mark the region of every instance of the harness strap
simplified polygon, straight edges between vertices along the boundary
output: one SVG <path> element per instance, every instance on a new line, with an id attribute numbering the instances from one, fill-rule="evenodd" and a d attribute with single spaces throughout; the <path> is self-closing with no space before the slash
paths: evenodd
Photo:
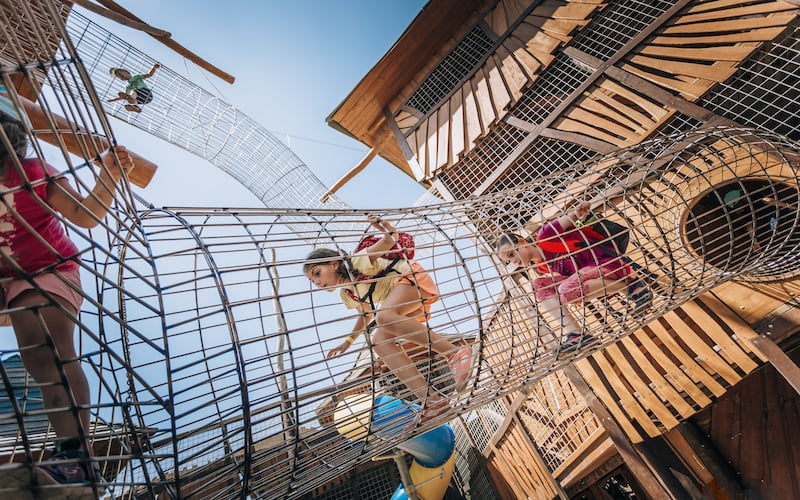
<path id="1" fill-rule="evenodd" d="M 370 285 L 368 290 L 363 297 L 359 297 L 356 293 L 346 288 L 346 292 L 350 298 L 361 303 L 366 303 L 368 300 L 373 311 L 376 308 L 372 297 L 379 279 L 384 277 L 391 272 L 399 274 L 401 273 L 393 268 L 402 258 L 397 257 L 384 269 L 375 275 L 364 279 L 372 279 L 374 280 Z"/>

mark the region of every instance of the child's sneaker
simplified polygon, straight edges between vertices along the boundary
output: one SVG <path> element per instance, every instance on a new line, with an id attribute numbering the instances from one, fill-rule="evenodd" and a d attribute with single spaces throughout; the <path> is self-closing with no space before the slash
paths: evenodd
<path id="1" fill-rule="evenodd" d="M 474 355 L 471 347 L 463 347 L 453 354 L 448 359 L 448 364 L 455 383 L 455 388 L 456 392 L 460 392 L 465 388 L 472 370 L 473 361 Z"/>
<path id="2" fill-rule="evenodd" d="M 595 345 L 599 342 L 594 336 L 588 334 L 571 332 L 567 334 L 566 338 L 559 347 L 554 350 L 554 354 L 557 356 L 564 353 L 576 352 L 577 350 Z"/>
<path id="3" fill-rule="evenodd" d="M 644 314 L 652 302 L 653 295 L 649 287 L 639 278 L 636 279 L 627 286 L 627 296 L 629 309 L 633 315 L 638 316 Z"/>
<path id="4" fill-rule="evenodd" d="M 78 487 L 69 489 L 69 499 L 88 498 L 95 498 L 95 489 L 98 496 L 105 492 L 105 482 L 100 473 L 97 463 L 89 461 L 89 457 L 80 447 L 81 442 L 77 437 L 57 443 L 54 453 L 50 456 L 49 460 L 35 468 L 37 483 L 41 486 L 47 487 L 56 485 Z"/>

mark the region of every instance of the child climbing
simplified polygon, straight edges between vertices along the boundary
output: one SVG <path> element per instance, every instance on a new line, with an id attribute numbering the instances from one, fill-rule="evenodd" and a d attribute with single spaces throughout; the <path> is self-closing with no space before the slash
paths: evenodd
<path id="1" fill-rule="evenodd" d="M 360 310 L 363 314 L 359 316 L 351 333 L 345 338 L 343 343 L 330 351 L 326 357 L 330 358 L 345 353 L 363 331 L 369 333 L 374 317 L 374 324 L 369 343 L 375 353 L 417 398 L 422 409 L 408 429 L 422 424 L 448 411 L 450 407 L 449 399 L 436 395 L 398 341 L 403 340 L 430 348 L 447 359 L 457 392 L 464 388 L 472 368 L 473 354 L 470 347 L 460 348 L 428 328 L 426 322 L 431 306 L 438 298 L 439 292 L 431 276 L 416 262 L 400 255 L 390 261 L 386 256 L 396 245 L 401 235 L 389 222 L 371 215 L 368 222 L 383 235 L 376 242 L 348 256 L 331 249 L 317 249 L 309 254 L 303 269 L 307 278 L 319 288 L 332 291 L 338 288 L 343 302 L 348 308 Z"/>
<path id="2" fill-rule="evenodd" d="M 627 289 L 629 304 L 634 312 L 641 312 L 651 300 L 652 294 L 643 282 L 631 270 L 628 260 L 604 236 L 593 233 L 591 226 L 581 224 L 590 214 L 590 202 L 582 202 L 574 211 L 546 224 L 541 228 L 533 242 L 512 233 L 503 234 L 495 244 L 500 259 L 519 267 L 536 266 L 543 274 L 532 279 L 534 294 L 543 313 L 554 316 L 558 326 L 568 333 L 555 354 L 574 351 L 595 344 L 597 339 L 583 330 L 566 306 L 605 295 L 610 296 Z"/>
<path id="3" fill-rule="evenodd" d="M 118 97 L 107 100 L 107 102 L 113 102 L 121 100 L 125 100 L 128 104 L 124 106 L 126 110 L 137 113 L 141 111 L 141 106 L 152 101 L 153 97 L 153 92 L 146 84 L 144 80 L 153 76 L 158 68 L 160 68 L 160 63 L 155 63 L 148 73 L 132 75 L 128 69 L 110 67 L 110 74 L 115 77 L 126 81 L 127 84 L 124 92 L 119 92 Z"/>
<path id="4" fill-rule="evenodd" d="M 13 327 L 24 366 L 40 388 L 50 424 L 60 441 L 50 459 L 34 469 L 37 484 L 76 484 L 96 483 L 101 480 L 97 463 L 90 460 L 91 453 L 88 447 L 90 389 L 73 341 L 74 319 L 79 312 L 82 301 L 78 248 L 68 237 L 55 211 L 76 226 L 88 228 L 95 226 L 107 213 L 123 169 L 127 171 L 133 167 L 133 161 L 124 147 L 117 146 L 100 158 L 100 171 L 94 188 L 85 196 L 73 189 L 66 177 L 51 166 L 35 158 L 26 159 L 28 139 L 22 117 L 0 87 L 0 191 L 3 195 L 0 207 L 0 307 L 12 311 L 0 317 Z M 19 481 L 25 484 L 32 478 L 29 469 L 20 469 Z"/>

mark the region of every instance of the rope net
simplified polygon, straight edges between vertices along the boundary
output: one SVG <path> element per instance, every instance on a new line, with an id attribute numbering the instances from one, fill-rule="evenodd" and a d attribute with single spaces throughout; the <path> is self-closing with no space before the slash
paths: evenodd
<path id="1" fill-rule="evenodd" d="M 52 208 L 46 211 L 65 226 L 78 251 L 67 259 L 49 247 L 53 262 L 33 271 L 19 268 L 14 252 L 3 252 L 2 289 L 24 281 L 38 301 L 4 303 L 2 311 L 17 333 L 33 328 L 37 338 L 20 349 L 8 331 L 2 346 L 0 409 L 0 493 L 19 494 L 53 488 L 42 474 L 54 443 L 64 437 L 54 422 L 76 421 L 88 411 L 88 425 L 78 424 L 78 438 L 93 455 L 61 456 L 61 461 L 87 468 L 97 462 L 101 477 L 69 487 L 117 497 L 296 498 L 416 436 L 478 407 L 499 414 L 498 400 L 615 341 L 717 285 L 730 280 L 782 280 L 797 275 L 800 146 L 776 134 L 745 129 L 714 128 L 664 137 L 571 166 L 529 183 L 473 199 L 382 211 L 380 217 L 414 238 L 414 256 L 398 259 L 395 272 L 376 278 L 359 271 L 352 253 L 365 235 L 377 233 L 368 213 L 356 209 L 147 207 L 136 201 L 124 180 L 108 213 L 94 229 L 80 227 Z M 53 33 L 36 31 L 42 23 L 13 20 L 36 15 L 60 20 L 60 11 L 49 3 L 3 5 L 3 55 L 18 54 L 20 59 L 2 64 L 2 77 L 12 109 L 31 120 L 22 120 L 30 145 L 24 156 L 52 164 L 82 193 L 89 192 L 104 170 L 93 162 L 114 138 L 92 82 L 57 21 L 46 24 Z M 345 288 L 365 289 L 373 282 L 398 290 L 398 279 L 411 294 L 371 315 L 369 300 L 354 309 L 345 308 L 338 292 Z M 63 184 L 47 177 L 3 189 L 3 223 L 27 220 L 16 194 L 35 192 L 37 186 L 64 193 Z M 387 395 L 416 406 L 399 416 L 373 419 L 376 397 Z M 79 312 L 71 311 L 54 288 L 36 279 L 49 276 L 84 298 Z M 56 375 L 32 377 L 28 355 L 42 351 Z M 313 282 L 315 265 L 345 270 L 335 282 Z M 66 261 L 79 263 L 82 285 L 69 282 L 59 268 Z M 328 356 L 353 329 L 361 334 L 343 354 Z M 74 357 L 53 347 L 65 337 L 78 345 Z M 76 367 L 85 374 L 88 396 L 82 396 L 73 374 Z M 336 255 L 308 262 L 307 254 L 323 246 Z M 68 138 L 81 138 L 82 154 L 67 153 Z M 457 364 L 439 338 L 472 362 Z M 53 387 L 67 387 L 67 399 L 47 399 Z M 436 301 L 424 286 L 424 273 L 437 285 Z M 12 153 L 4 169 L 20 169 L 20 157 Z M 48 207 L 51 191 L 34 199 L 38 207 Z M 3 127 L 1 144 L 9 151 L 12 139 Z M 73 126 L 59 127 L 53 115 L 65 117 Z M 52 59 L 53 44 L 33 42 L 63 39 Z M 29 105 L 23 95 L 37 96 Z"/>

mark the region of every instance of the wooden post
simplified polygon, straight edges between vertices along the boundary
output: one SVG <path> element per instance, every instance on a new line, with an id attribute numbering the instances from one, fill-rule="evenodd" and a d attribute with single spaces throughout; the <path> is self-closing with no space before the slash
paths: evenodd
<path id="1" fill-rule="evenodd" d="M 330 188 L 320 197 L 320 202 L 325 202 L 342 187 L 365 168 L 377 155 L 383 146 L 390 137 L 390 135 L 386 135 L 374 146 L 360 162 L 346 173 Z"/>

